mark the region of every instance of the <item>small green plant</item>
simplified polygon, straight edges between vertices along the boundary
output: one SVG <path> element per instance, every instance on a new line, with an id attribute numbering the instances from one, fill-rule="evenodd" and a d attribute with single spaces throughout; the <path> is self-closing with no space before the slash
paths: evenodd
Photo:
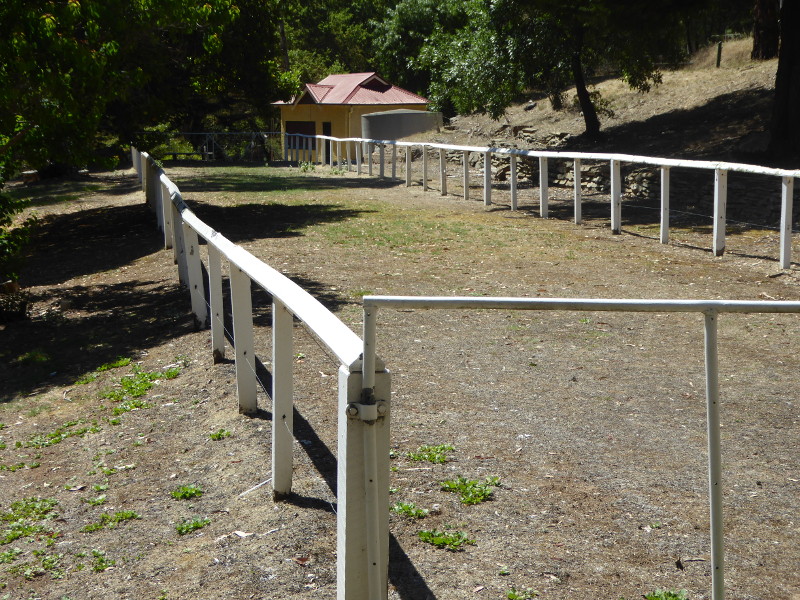
<path id="1" fill-rule="evenodd" d="M 83 501 L 91 506 L 98 506 L 104 504 L 107 499 L 105 493 L 94 498 L 83 499 Z"/>
<path id="2" fill-rule="evenodd" d="M 20 548 L 15 547 L 7 551 L 0 553 L 0 563 L 6 563 L 6 564 L 14 562 L 23 552 Z"/>
<path id="3" fill-rule="evenodd" d="M 96 492 L 102 492 L 108 490 L 109 486 L 107 482 L 102 484 L 94 484 L 91 488 Z"/>
<path id="4" fill-rule="evenodd" d="M 510 600 L 530 600 L 534 598 L 539 595 L 538 592 L 530 588 L 520 589 L 519 590 L 512 586 L 510 590 L 507 592 L 506 597 Z"/>
<path id="5" fill-rule="evenodd" d="M 182 486 L 172 491 L 171 496 L 176 499 L 185 500 L 201 497 L 204 492 L 199 486 L 192 484 L 187 486 Z"/>
<path id="6" fill-rule="evenodd" d="M 152 406 L 139 398 L 131 398 L 121 402 L 120 404 L 112 409 L 112 415 L 117 416 L 138 409 L 146 409 Z"/>
<path id="7" fill-rule="evenodd" d="M 644 595 L 645 600 L 688 600 L 688 592 L 685 590 L 674 590 L 656 589 L 654 592 Z"/>
<path id="8" fill-rule="evenodd" d="M 503 576 L 507 576 L 510 574 L 510 570 L 508 566 L 504 565 L 499 565 L 498 575 Z"/>
<path id="9" fill-rule="evenodd" d="M 114 566 L 116 563 L 114 560 L 107 558 L 104 552 L 96 549 L 94 549 L 91 551 L 93 558 L 93 562 L 92 567 L 93 571 L 98 572 L 102 572 Z"/>
<path id="10" fill-rule="evenodd" d="M 133 373 L 122 377 L 119 383 L 120 387 L 114 389 L 108 390 L 102 394 L 102 397 L 114 401 L 121 401 L 125 399 L 136 398 L 142 397 L 154 386 L 156 381 L 163 379 L 174 379 L 180 372 L 180 367 L 173 366 L 162 372 L 155 371 L 151 372 L 144 371 L 137 365 L 133 367 Z"/>
<path id="11" fill-rule="evenodd" d="M 392 511 L 405 517 L 415 519 L 421 519 L 427 516 L 429 512 L 427 509 L 423 509 L 416 507 L 415 503 L 397 502 L 390 507 Z"/>
<path id="12" fill-rule="evenodd" d="M 176 525 L 176 530 L 179 535 L 185 535 L 208 525 L 211 523 L 210 519 L 198 517 L 184 520 Z"/>
<path id="13" fill-rule="evenodd" d="M 74 382 L 74 385 L 84 385 L 94 381 L 97 379 L 97 374 L 93 372 L 92 373 L 88 373 L 83 376 Z"/>
<path id="14" fill-rule="evenodd" d="M 475 540 L 468 537 L 466 533 L 459 531 L 442 531 L 434 529 L 432 530 L 423 530 L 418 532 L 419 539 L 434 546 L 451 551 L 462 551 L 464 545 L 475 545 Z"/>
<path id="15" fill-rule="evenodd" d="M 101 513 L 99 522 L 90 524 L 83 527 L 81 531 L 85 533 L 88 533 L 100 530 L 106 527 L 112 528 L 121 522 L 129 520 L 140 519 L 140 515 L 134 511 L 130 510 L 116 512 L 113 516 L 107 513 Z"/>
<path id="16" fill-rule="evenodd" d="M 102 372 L 110 370 L 127 366 L 131 363 L 131 359 L 128 357 L 118 357 L 116 360 L 111 362 L 100 365 L 96 370 L 98 372 Z"/>
<path id="17" fill-rule="evenodd" d="M 461 476 L 456 479 L 443 481 L 440 486 L 442 490 L 459 494 L 460 503 L 467 505 L 472 505 L 491 500 L 494 492 L 493 488 L 501 485 L 498 477 L 489 477 L 483 482 L 476 480 L 468 480 Z"/>
<path id="18" fill-rule="evenodd" d="M 231 432 L 221 428 L 217 431 L 209 434 L 209 438 L 214 441 L 218 441 L 226 438 L 231 436 Z"/>
<path id="19" fill-rule="evenodd" d="M 309 172 L 315 171 L 316 167 L 314 163 L 303 161 L 302 160 L 299 164 L 299 170 L 304 173 Z"/>
<path id="20" fill-rule="evenodd" d="M 410 452 L 405 456 L 414 461 L 425 461 L 437 464 L 441 464 L 447 462 L 448 458 L 447 453 L 456 450 L 452 445 L 444 444 L 439 445 L 424 445 L 419 447 L 416 452 Z"/>
<path id="21" fill-rule="evenodd" d="M 75 428 L 76 425 L 82 425 L 84 422 L 80 420 L 74 420 L 66 423 L 61 427 L 50 433 L 37 435 L 32 438 L 23 444 L 18 441 L 18 447 L 35 448 L 45 448 L 59 443 L 71 437 L 83 437 L 89 433 L 97 433 L 101 431 L 96 422 L 82 427 Z"/>

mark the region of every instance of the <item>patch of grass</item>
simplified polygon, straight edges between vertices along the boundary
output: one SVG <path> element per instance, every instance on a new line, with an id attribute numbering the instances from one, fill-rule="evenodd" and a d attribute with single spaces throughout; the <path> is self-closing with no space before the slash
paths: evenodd
<path id="1" fill-rule="evenodd" d="M 104 504 L 107 500 L 107 495 L 103 494 L 93 498 L 83 499 L 83 502 L 92 506 L 98 506 Z"/>
<path id="2" fill-rule="evenodd" d="M 145 395 L 154 386 L 156 381 L 163 379 L 173 379 L 179 375 L 180 371 L 180 366 L 171 366 L 162 372 L 158 371 L 149 372 L 142 370 L 138 365 L 133 367 L 133 373 L 122 377 L 119 383 L 120 388 L 108 390 L 103 393 L 101 397 L 114 401 L 121 401 L 126 399 L 139 398 Z"/>
<path id="3" fill-rule="evenodd" d="M 26 448 L 45 448 L 59 443 L 71 437 L 82 437 L 89 433 L 99 433 L 101 430 L 94 421 L 91 425 L 88 425 L 74 429 L 75 425 L 82 425 L 84 421 L 78 420 L 74 420 L 66 423 L 52 432 L 45 434 L 40 434 L 35 436 L 23 444 Z"/>
<path id="4" fill-rule="evenodd" d="M 92 567 L 93 571 L 98 572 L 102 572 L 112 567 L 116 564 L 116 561 L 106 557 L 105 552 L 95 549 L 91 551 L 93 558 L 93 562 Z"/>
<path id="5" fill-rule="evenodd" d="M 427 509 L 423 509 L 416 507 L 415 503 L 397 502 L 390 507 L 392 511 L 405 517 L 415 519 L 421 519 L 427 516 L 429 512 Z"/>
<path id="6" fill-rule="evenodd" d="M 172 491 L 171 496 L 176 499 L 185 500 L 201 497 L 204 492 L 199 486 L 192 484 L 187 486 L 182 486 Z"/>
<path id="7" fill-rule="evenodd" d="M 134 511 L 130 510 L 119 511 L 112 515 L 105 513 L 101 513 L 99 522 L 88 524 L 80 530 L 85 533 L 88 533 L 100 530 L 106 527 L 112 528 L 116 527 L 119 523 L 129 520 L 140 519 L 140 515 Z"/>
<path id="8" fill-rule="evenodd" d="M 127 366 L 131 363 L 131 359 L 128 357 L 118 357 L 116 360 L 111 362 L 100 365 L 96 370 L 98 372 L 102 372 L 110 370 Z"/>
<path id="9" fill-rule="evenodd" d="M 74 385 L 84 385 L 90 383 L 94 381 L 98 378 L 97 373 L 91 372 L 86 374 L 74 382 Z"/>
<path id="10" fill-rule="evenodd" d="M 211 520 L 207 518 L 196 517 L 185 520 L 175 525 L 176 530 L 179 535 L 185 535 L 202 528 L 210 524 Z"/>
<path id="11" fill-rule="evenodd" d="M 498 477 L 489 477 L 483 482 L 476 480 L 469 480 L 460 476 L 456 479 L 443 481 L 441 484 L 441 490 L 459 494 L 459 499 L 462 504 L 469 505 L 478 504 L 485 501 L 491 500 L 494 492 L 493 488 L 501 485 Z"/>
<path id="12" fill-rule="evenodd" d="M 405 456 L 414 461 L 425 461 L 436 464 L 441 464 L 447 462 L 448 458 L 447 453 L 455 450 L 454 446 L 447 444 L 442 444 L 438 445 L 424 445 L 419 447 L 416 452 L 410 452 Z"/>
<path id="13" fill-rule="evenodd" d="M 52 535 L 52 530 L 45 527 L 41 522 L 54 518 L 54 508 L 58 503 L 55 499 L 32 497 L 11 503 L 9 512 L 0 513 L 0 521 L 6 524 L 0 535 L 0 545 L 9 543 L 18 539 L 40 533 Z"/>
<path id="14" fill-rule="evenodd" d="M 655 591 L 644 595 L 645 600 L 688 600 L 688 592 L 685 590 L 674 590 L 656 589 Z"/>
<path id="15" fill-rule="evenodd" d="M 0 552 L 0 564 L 8 564 L 13 562 L 24 552 L 19 548 L 15 547 L 5 552 Z"/>
<path id="16" fill-rule="evenodd" d="M 506 594 L 506 598 L 509 600 L 530 600 L 535 597 L 539 595 L 539 593 L 531 588 L 519 589 L 519 590 L 512 586 L 510 590 Z"/>
<path id="17" fill-rule="evenodd" d="M 24 364 L 33 364 L 50 362 L 51 358 L 48 354 L 43 351 L 38 349 L 34 349 L 18 356 L 14 362 Z"/>
<path id="18" fill-rule="evenodd" d="M 441 531 L 435 529 L 431 530 L 423 530 L 418 532 L 419 539 L 434 546 L 451 551 L 463 551 L 465 545 L 475 545 L 475 540 L 468 537 L 466 533 L 459 531 Z"/>
<path id="19" fill-rule="evenodd" d="M 226 438 L 231 436 L 231 432 L 221 428 L 217 431 L 209 434 L 209 438 L 214 441 L 219 441 Z"/>
<path id="20" fill-rule="evenodd" d="M 123 401 L 117 406 L 112 409 L 112 414 L 116 416 L 135 410 L 142 409 L 146 409 L 152 406 L 139 398 L 130 398 Z"/>

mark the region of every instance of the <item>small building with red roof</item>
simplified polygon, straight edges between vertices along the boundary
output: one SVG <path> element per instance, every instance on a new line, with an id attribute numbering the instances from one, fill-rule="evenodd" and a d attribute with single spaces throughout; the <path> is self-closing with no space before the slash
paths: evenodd
<path id="1" fill-rule="evenodd" d="M 390 83 L 374 72 L 367 73 L 333 74 L 314 84 L 307 84 L 291 101 L 274 103 L 281 111 L 281 133 L 300 133 L 310 135 L 328 135 L 341 138 L 361 137 L 361 117 L 366 114 L 397 109 L 427 110 L 427 99 Z"/>

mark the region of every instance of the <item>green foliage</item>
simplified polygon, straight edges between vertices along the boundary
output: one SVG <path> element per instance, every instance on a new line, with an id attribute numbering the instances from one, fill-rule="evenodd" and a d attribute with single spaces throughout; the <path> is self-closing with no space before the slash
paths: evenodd
<path id="1" fill-rule="evenodd" d="M 74 420 L 65 423 L 64 425 L 47 434 L 38 434 L 23 444 L 27 448 L 45 448 L 59 443 L 71 437 L 83 437 L 88 433 L 99 433 L 101 430 L 94 421 L 91 425 L 75 428 L 75 426 L 83 424 L 81 420 Z"/>
<path id="2" fill-rule="evenodd" d="M 99 522 L 88 524 L 81 529 L 82 532 L 88 533 L 100 530 L 107 527 L 112 528 L 116 527 L 120 523 L 129 520 L 141 519 L 140 515 L 134 511 L 130 510 L 123 511 L 119 511 L 112 515 L 105 513 L 101 513 Z"/>
<path id="3" fill-rule="evenodd" d="M 510 590 L 507 592 L 506 597 L 510 600 L 530 600 L 534 598 L 540 594 L 531 588 L 519 589 L 519 590 L 512 586 Z"/>
<path id="4" fill-rule="evenodd" d="M 396 502 L 391 507 L 392 511 L 405 517 L 415 519 L 421 519 L 427 516 L 429 512 L 427 509 L 418 508 L 415 503 Z"/>
<path id="5" fill-rule="evenodd" d="M 95 549 L 91 551 L 93 558 L 92 570 L 99 573 L 104 571 L 112 567 L 116 564 L 116 561 L 106 557 L 105 552 Z"/>
<path id="6" fill-rule="evenodd" d="M 644 595 L 645 600 L 688 600 L 688 594 L 686 590 L 674 590 L 656 589 L 655 591 Z"/>
<path id="7" fill-rule="evenodd" d="M 127 366 L 131 363 L 131 359 L 128 357 L 119 357 L 115 360 L 101 365 L 95 370 L 98 372 L 102 372 Z"/>
<path id="8" fill-rule="evenodd" d="M 120 388 L 109 390 L 103 393 L 101 397 L 115 401 L 128 400 L 144 396 L 154 385 L 156 381 L 163 379 L 172 379 L 178 376 L 180 372 L 180 368 L 176 366 L 171 367 L 162 372 L 157 371 L 149 372 L 142 370 L 137 364 L 133 369 L 133 373 L 122 377 L 120 380 Z"/>
<path id="9" fill-rule="evenodd" d="M 211 523 L 210 519 L 198 517 L 184 520 L 176 525 L 176 530 L 179 535 L 185 535 L 206 526 Z"/>
<path id="10" fill-rule="evenodd" d="M 53 531 L 41 523 L 55 517 L 54 510 L 58 502 L 53 499 L 32 497 L 11 503 L 9 512 L 0 513 L 0 520 L 3 524 L 3 529 L 0 533 L 0 544 L 7 544 L 18 539 L 42 533 L 51 536 Z"/>
<path id="11" fill-rule="evenodd" d="M 465 545 L 475 545 L 475 540 L 468 537 L 466 533 L 459 531 L 441 531 L 435 529 L 431 530 L 423 530 L 418 533 L 419 539 L 434 546 L 451 551 L 463 551 Z"/>
<path id="12" fill-rule="evenodd" d="M 200 487 L 194 484 L 186 486 L 182 486 L 172 491 L 170 494 L 174 499 L 185 500 L 201 497 L 204 492 Z"/>
<path id="13" fill-rule="evenodd" d="M 485 481 L 481 482 L 477 480 L 468 480 L 461 476 L 456 479 L 443 481 L 440 489 L 458 494 L 461 503 L 467 505 L 472 505 L 487 501 L 492 499 L 494 491 L 492 488 L 501 485 L 498 477 L 488 477 Z"/>
<path id="14" fill-rule="evenodd" d="M 217 431 L 209 434 L 209 438 L 213 441 L 219 441 L 226 438 L 231 436 L 231 432 L 221 428 Z"/>
<path id="15" fill-rule="evenodd" d="M 419 447 L 416 452 L 410 452 L 405 456 L 414 461 L 425 461 L 437 464 L 441 464 L 447 462 L 448 458 L 447 453 L 455 450 L 454 446 L 447 444 L 442 444 L 438 445 L 424 445 Z"/>

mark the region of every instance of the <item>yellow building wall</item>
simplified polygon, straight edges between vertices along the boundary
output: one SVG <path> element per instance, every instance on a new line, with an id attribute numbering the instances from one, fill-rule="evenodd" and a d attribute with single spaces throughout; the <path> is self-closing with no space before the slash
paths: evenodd
<path id="1" fill-rule="evenodd" d="M 340 138 L 361 137 L 361 116 L 371 113 L 400 109 L 419 110 L 427 110 L 427 104 L 377 105 L 331 105 L 301 104 L 280 106 L 282 139 L 285 143 L 286 121 L 315 121 L 315 132 L 318 136 L 323 134 L 322 127 L 323 122 L 331 122 L 331 136 Z M 312 151 L 312 161 L 319 162 L 319 158 L 316 151 Z"/>

